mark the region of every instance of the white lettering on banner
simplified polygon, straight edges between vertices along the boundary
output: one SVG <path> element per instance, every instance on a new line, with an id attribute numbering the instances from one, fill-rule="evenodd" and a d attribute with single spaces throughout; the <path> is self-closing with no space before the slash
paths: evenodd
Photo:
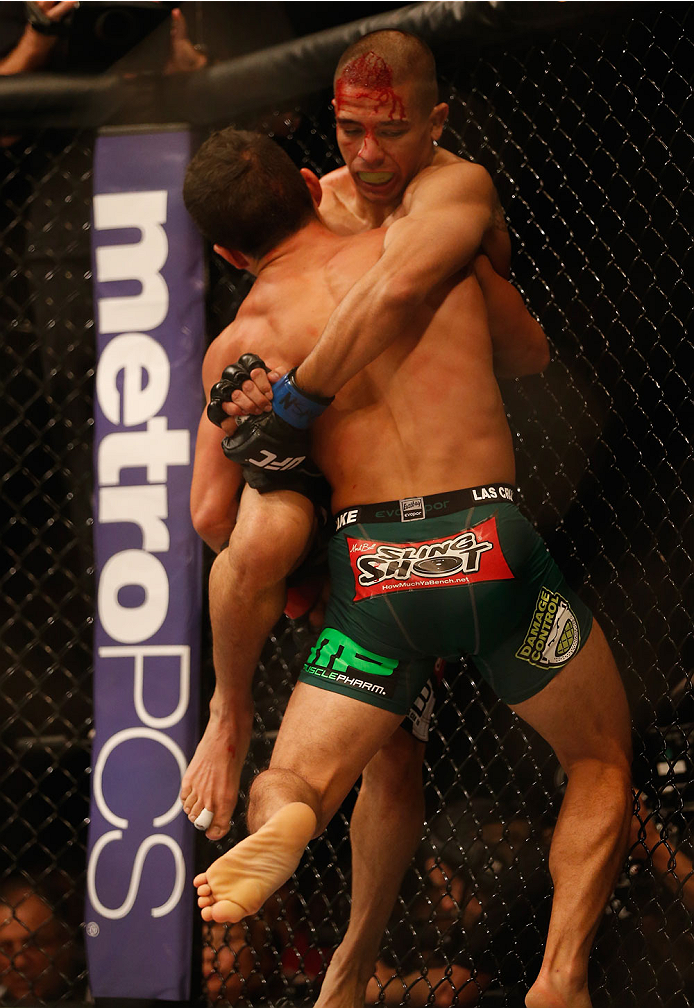
<path id="1" fill-rule="evenodd" d="M 128 820 L 117 815 L 108 805 L 103 794 L 102 782 L 105 766 L 112 752 L 126 742 L 136 739 L 146 739 L 156 742 L 172 753 L 177 762 L 181 780 L 185 771 L 187 762 L 183 753 L 176 742 L 162 732 L 150 728 L 132 727 L 121 731 L 112 736 L 99 752 L 94 768 L 93 793 L 97 807 L 104 818 L 118 828 L 124 830 L 128 828 Z M 163 827 L 172 821 L 181 810 L 176 786 L 174 802 L 168 810 L 152 820 L 152 825 L 158 829 Z M 147 801 L 151 801 L 151 796 L 147 795 Z M 133 789 L 133 794 L 137 794 L 137 789 Z"/>
<path id="2" fill-rule="evenodd" d="M 140 294 L 99 298 L 98 311 L 99 331 L 102 335 L 158 328 L 167 316 L 169 302 L 168 289 L 161 272 L 168 256 L 168 240 L 163 226 L 167 215 L 167 190 L 101 194 L 94 197 L 94 225 L 96 230 L 121 229 L 136 229 L 140 231 L 140 240 L 134 244 L 121 244 L 99 247 L 96 251 L 96 271 L 99 282 L 135 280 L 141 285 Z"/>
<path id="3" fill-rule="evenodd" d="M 190 458 L 190 433 L 186 430 L 167 430 L 167 417 L 160 416 L 148 419 L 146 431 L 135 431 L 115 432 L 104 437 L 99 446 L 97 464 L 99 485 L 111 485 L 119 483 L 122 470 L 132 468 L 146 468 L 148 482 L 166 482 L 167 465 L 188 465 Z"/>
<path id="4" fill-rule="evenodd" d="M 102 487 L 99 492 L 99 506 L 98 511 L 100 523 L 125 522 L 137 525 L 142 533 L 142 548 L 150 552 L 167 552 L 170 544 L 169 530 L 164 520 L 168 517 L 168 503 L 165 485 L 148 485 L 146 486 L 114 486 Z"/>
<path id="5" fill-rule="evenodd" d="M 102 627 L 113 640 L 129 644 L 138 643 L 152 637 L 161 627 L 167 615 L 169 599 L 169 585 L 166 571 L 160 560 L 144 550 L 126 550 L 111 556 L 103 566 L 98 585 L 98 610 Z M 118 593 L 127 586 L 136 586 L 144 589 L 145 599 L 139 606 L 126 606 L 119 604 Z"/>
<path id="6" fill-rule="evenodd" d="M 93 781 L 94 804 L 103 818 L 115 828 L 95 839 L 88 864 L 88 893 L 93 908 L 109 920 L 126 918 L 135 904 L 148 852 L 159 845 L 171 850 L 175 864 L 175 882 L 166 901 L 150 911 L 153 918 L 167 915 L 180 903 L 185 881 L 185 861 L 177 841 L 164 833 L 145 835 L 136 850 L 125 901 L 117 908 L 106 906 L 97 890 L 97 866 L 107 846 L 123 840 L 130 821 L 110 808 L 103 791 L 104 770 L 109 760 L 117 762 L 121 745 L 143 739 L 163 747 L 175 759 L 176 771 L 163 775 L 168 809 L 152 819 L 152 829 L 161 831 L 182 813 L 178 795 L 187 760 L 178 743 L 166 733 L 184 719 L 190 703 L 190 647 L 173 642 L 148 644 L 163 625 L 169 612 L 170 586 L 164 559 L 171 549 L 168 467 L 191 465 L 191 432 L 187 429 L 169 429 L 169 418 L 161 414 L 170 391 L 171 364 L 165 347 L 152 332 L 166 321 L 169 309 L 169 291 L 162 271 L 168 257 L 167 191 L 109 193 L 94 196 L 94 230 L 134 229 L 139 232 L 139 241 L 96 247 L 95 258 L 97 283 L 126 282 L 128 294 L 98 298 L 99 335 L 112 337 L 101 351 L 96 377 L 96 399 L 107 425 L 97 449 L 98 525 L 130 525 L 128 547 L 111 549 L 101 561 L 97 598 L 99 625 L 113 644 L 99 647 L 99 661 L 120 660 L 114 667 L 125 691 L 132 690 L 133 723 L 106 738 L 95 759 Z M 152 660 L 159 682 L 178 682 L 169 712 L 153 715 L 145 703 L 146 660 Z M 162 790 L 143 796 L 135 780 L 131 790 L 120 789 L 121 799 L 130 794 L 137 809 L 161 796 Z M 119 774 L 111 762 L 110 780 Z"/>
<path id="7" fill-rule="evenodd" d="M 160 729 L 171 727 L 179 722 L 188 707 L 190 688 L 190 648 L 184 645 L 178 646 L 161 646 L 121 647 L 99 647 L 99 657 L 132 657 L 134 661 L 134 701 L 135 709 L 141 721 L 150 727 Z M 146 657 L 162 658 L 167 657 L 179 658 L 179 699 L 177 707 L 172 714 L 158 717 L 149 713 L 145 707 L 144 694 L 145 662 Z M 161 677 L 161 672 L 158 668 L 157 675 Z"/>
<path id="8" fill-rule="evenodd" d="M 114 426 L 122 422 L 129 427 L 145 422 L 159 411 L 164 403 L 169 389 L 170 367 L 167 355 L 163 347 L 154 339 L 146 334 L 129 333 L 112 338 L 100 355 L 96 386 L 98 399 L 105 416 Z M 118 391 L 117 378 L 122 371 L 123 377 L 123 395 Z M 121 402 L 126 415 L 121 417 Z"/>
<path id="9" fill-rule="evenodd" d="M 119 908 L 107 908 L 99 898 L 96 887 L 96 871 L 99 858 L 104 848 L 111 843 L 122 839 L 123 834 L 121 830 L 114 830 L 102 835 L 94 845 L 88 865 L 87 886 L 89 898 L 92 905 L 102 916 L 112 920 L 122 919 L 131 911 L 136 899 L 146 856 L 150 849 L 156 846 L 164 846 L 171 850 L 174 858 L 175 870 L 174 884 L 170 895 L 164 904 L 151 909 L 151 916 L 156 918 L 164 916 L 173 910 L 180 900 L 185 882 L 185 862 L 180 848 L 172 838 L 162 834 L 149 836 L 142 843 L 138 849 L 133 866 L 128 892 L 125 900 Z"/>

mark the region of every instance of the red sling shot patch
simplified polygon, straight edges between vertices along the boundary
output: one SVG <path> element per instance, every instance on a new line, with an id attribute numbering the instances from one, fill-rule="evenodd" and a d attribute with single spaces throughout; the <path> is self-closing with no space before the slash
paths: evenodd
<path id="1" fill-rule="evenodd" d="M 478 582 L 514 578 L 500 547 L 495 516 L 478 525 L 451 537 L 399 544 L 346 537 L 355 585 L 355 601 L 399 591 L 467 585 Z"/>

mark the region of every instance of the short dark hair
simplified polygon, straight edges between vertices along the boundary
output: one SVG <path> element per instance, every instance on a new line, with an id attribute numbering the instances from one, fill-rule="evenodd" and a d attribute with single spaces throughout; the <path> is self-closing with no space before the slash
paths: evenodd
<path id="1" fill-rule="evenodd" d="M 183 191 L 185 205 L 202 234 L 214 244 L 258 258 L 263 256 L 282 241 L 317 217 L 310 193 L 298 170 L 289 157 L 273 140 L 261 134 L 227 128 L 211 135 L 200 148 L 188 166 Z"/>
<path id="2" fill-rule="evenodd" d="M 423 114 L 428 115 L 437 103 L 439 95 L 435 61 L 430 48 L 421 38 L 408 32 L 395 29 L 371 32 L 359 38 L 347 48 L 338 61 L 334 77 L 335 84 L 349 64 L 371 52 L 391 70 L 393 84 L 411 83 L 414 87 L 415 98 Z"/>

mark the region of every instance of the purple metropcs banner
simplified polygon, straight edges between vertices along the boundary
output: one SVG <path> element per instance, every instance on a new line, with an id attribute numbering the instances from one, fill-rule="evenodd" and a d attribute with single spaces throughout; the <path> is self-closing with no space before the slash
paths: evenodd
<path id="1" fill-rule="evenodd" d="M 95 736 L 93 748 L 86 933 L 91 990 L 95 997 L 182 1000 L 189 998 L 193 909 L 191 877 L 195 831 L 182 812 L 179 797 L 181 778 L 195 745 L 197 729 L 201 584 L 201 549 L 188 515 L 195 433 L 201 410 L 200 372 L 203 349 L 203 270 L 201 242 L 187 216 L 180 194 L 191 145 L 187 131 L 103 134 L 96 143 L 94 175 L 93 252 L 98 346 L 95 415 L 95 543 L 98 582 L 94 686 Z"/>

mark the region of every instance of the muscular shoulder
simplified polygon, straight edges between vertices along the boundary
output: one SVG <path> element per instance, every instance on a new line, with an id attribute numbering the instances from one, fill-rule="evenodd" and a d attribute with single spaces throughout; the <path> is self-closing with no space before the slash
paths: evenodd
<path id="1" fill-rule="evenodd" d="M 336 235 L 350 235 L 362 232 L 370 227 L 369 223 L 359 216 L 356 208 L 354 186 L 347 168 L 343 167 L 333 171 L 322 177 L 320 181 L 322 196 L 320 207 L 320 215 L 324 222 Z"/>
<path id="2" fill-rule="evenodd" d="M 331 195 L 340 195 L 344 196 L 348 190 L 350 185 L 350 177 L 347 167 L 343 166 L 328 173 L 320 178 L 320 183 L 324 198 Z"/>
<path id="3" fill-rule="evenodd" d="M 399 214 L 395 215 L 388 225 L 400 216 L 417 216 L 433 213 L 455 215 L 473 206 L 486 215 L 487 222 L 481 246 L 497 272 L 508 279 L 511 257 L 511 245 L 503 209 L 490 174 L 483 166 L 457 157 L 449 152 L 439 151 L 433 164 L 420 173 L 412 182 L 406 191 Z"/>
<path id="4" fill-rule="evenodd" d="M 212 342 L 206 352 L 202 369 L 203 383 L 206 389 L 218 380 L 224 368 L 238 359 L 242 353 L 253 351 L 262 356 L 267 352 L 268 325 L 264 315 L 251 304 L 247 304 L 250 294 L 239 310 L 236 319 L 221 332 Z"/>
<path id="5" fill-rule="evenodd" d="M 497 200 L 496 191 L 489 172 L 481 165 L 458 158 L 445 151 L 448 157 L 434 163 L 416 176 L 406 190 L 403 199 L 403 209 L 406 214 L 417 208 L 425 208 L 427 204 L 438 207 L 446 204 L 481 200 L 489 203 L 492 208 Z"/>

